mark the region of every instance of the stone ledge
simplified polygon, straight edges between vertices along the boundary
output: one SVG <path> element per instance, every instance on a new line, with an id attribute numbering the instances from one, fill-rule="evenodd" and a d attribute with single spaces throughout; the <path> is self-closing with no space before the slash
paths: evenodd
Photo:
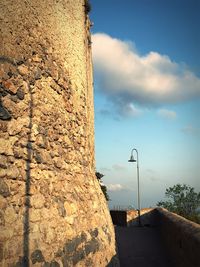
<path id="1" fill-rule="evenodd" d="M 160 231 L 163 239 L 173 258 L 175 262 L 175 266 L 180 267 L 195 267 L 200 266 L 200 260 L 199 256 L 200 248 L 200 225 L 184 218 L 178 215 L 161 208 L 157 208 L 156 210 L 159 216 L 160 226 Z"/>

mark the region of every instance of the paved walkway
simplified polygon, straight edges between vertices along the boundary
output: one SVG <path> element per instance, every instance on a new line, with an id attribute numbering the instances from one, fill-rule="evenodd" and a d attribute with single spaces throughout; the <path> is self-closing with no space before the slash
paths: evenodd
<path id="1" fill-rule="evenodd" d="M 166 252 L 159 236 L 158 231 L 156 227 L 120 227 L 118 226 L 115 228 L 118 248 L 118 251 L 121 267 L 173 267 L 173 266 Z"/>

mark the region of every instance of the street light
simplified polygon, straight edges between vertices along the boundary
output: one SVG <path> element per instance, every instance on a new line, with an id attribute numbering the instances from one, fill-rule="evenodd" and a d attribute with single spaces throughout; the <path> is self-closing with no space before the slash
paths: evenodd
<path id="1" fill-rule="evenodd" d="M 130 162 L 137 162 L 137 177 L 138 193 L 137 195 L 138 199 L 138 222 L 139 226 L 141 226 L 140 209 L 141 211 L 140 202 L 140 192 L 139 177 L 139 164 L 138 153 L 137 149 L 133 148 L 135 149 L 132 149 L 131 153 L 130 160 L 127 161 Z M 135 158 L 134 160 L 133 152 L 135 151 L 137 156 L 137 161 Z"/>

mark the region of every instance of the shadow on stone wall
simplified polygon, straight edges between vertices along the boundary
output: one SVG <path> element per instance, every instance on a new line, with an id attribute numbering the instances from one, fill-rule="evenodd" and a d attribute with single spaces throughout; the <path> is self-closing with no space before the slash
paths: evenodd
<path id="1" fill-rule="evenodd" d="M 119 226 L 127 226 L 127 211 L 114 210 L 110 210 L 110 212 L 113 224 Z"/>
<path id="2" fill-rule="evenodd" d="M 105 266 L 107 267 L 119 267 L 120 266 L 118 256 L 116 255 L 114 256 L 113 256 L 109 263 Z"/>
<path id="3" fill-rule="evenodd" d="M 159 225 L 159 217 L 157 212 L 156 209 L 143 209 L 145 210 L 141 210 L 141 214 L 140 219 L 141 226 L 150 227 L 154 227 Z M 129 212 L 128 210 L 127 215 L 127 226 L 139 226 L 139 218 L 138 214 L 132 215 L 130 210 Z"/>
<path id="4" fill-rule="evenodd" d="M 27 155 L 25 161 L 26 161 L 25 178 L 25 195 L 24 208 L 23 229 L 23 257 L 20 257 L 19 262 L 20 266 L 29 267 L 29 238 L 30 226 L 29 220 L 30 198 L 30 189 L 31 169 L 32 147 L 31 139 L 32 129 L 33 107 L 33 97 L 30 85 L 29 86 L 28 91 L 30 99 L 28 109 L 29 114 L 28 115 L 29 119 L 29 123 L 28 128 L 29 129 L 27 137 L 26 149 Z M 11 69 L 8 73 L 8 77 L 3 77 L 1 81 L 0 88 L 0 120 L 6 123 L 13 119 L 13 111 L 10 111 L 3 105 L 2 98 L 8 95 L 13 99 L 11 100 L 17 103 L 22 100 L 24 100 L 24 93 L 23 89 L 19 88 L 19 89 L 15 91 L 17 87 L 12 84 L 13 83 L 8 81 L 12 77 L 16 77 L 19 75 L 18 66 L 25 62 L 22 60 L 18 61 L 12 58 L 4 56 L 0 56 L 0 63 L 6 66 L 5 69 L 5 74 L 7 69 Z M 18 157 L 21 158 L 21 156 Z"/>
<path id="5" fill-rule="evenodd" d="M 63 247 L 59 248 L 55 254 L 55 257 L 61 261 L 63 267 L 70 266 L 75 266 L 80 263 L 85 266 L 96 266 L 93 259 L 93 255 L 98 252 L 102 244 L 100 239 L 98 239 L 98 229 L 96 228 L 87 232 L 83 232 L 72 239 L 66 242 Z M 55 259 L 50 262 L 47 262 L 41 250 L 38 249 L 31 253 L 31 260 L 32 264 L 40 264 L 44 267 L 58 267 L 61 265 Z M 119 267 L 119 260 L 116 254 L 105 267 Z M 17 267 L 22 266 L 24 267 L 29 266 L 27 261 L 24 257 L 19 259 L 19 261 L 13 266 Z M 28 253 L 28 246 L 25 245 L 26 253 Z M 88 240 L 88 233 L 90 236 L 90 240 Z M 29 239 L 28 235 L 26 238 Z"/>
<path id="6" fill-rule="evenodd" d="M 30 192 L 31 172 L 31 168 L 30 163 L 31 165 L 32 149 L 31 136 L 32 132 L 32 128 L 33 122 L 32 124 L 33 112 L 33 95 L 29 84 L 29 93 L 30 97 L 29 108 L 29 117 L 30 119 L 28 129 L 29 127 L 29 131 L 27 141 L 27 145 L 26 147 L 27 151 L 26 170 L 25 192 L 25 204 L 24 223 L 23 249 L 24 257 L 23 261 L 24 266 L 29 267 L 29 239 L 30 223 L 29 219 L 30 199 Z"/>
<path id="7" fill-rule="evenodd" d="M 136 210 L 131 210 L 125 211 L 127 210 L 122 211 L 118 210 L 111 210 L 110 212 L 112 220 L 114 225 L 121 226 L 139 226 L 139 220 L 138 211 Z M 140 220 L 141 222 L 141 226 L 147 226 L 145 227 L 152 226 L 158 226 L 159 222 L 159 219 L 157 211 L 154 209 L 143 209 L 145 210 L 141 210 Z"/>

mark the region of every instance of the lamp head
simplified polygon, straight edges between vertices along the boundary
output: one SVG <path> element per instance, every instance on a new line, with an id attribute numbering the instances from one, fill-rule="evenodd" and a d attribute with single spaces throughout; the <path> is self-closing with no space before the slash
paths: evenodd
<path id="1" fill-rule="evenodd" d="M 133 156 L 132 154 L 129 161 L 128 159 L 128 162 L 136 162 L 136 161 Z"/>

